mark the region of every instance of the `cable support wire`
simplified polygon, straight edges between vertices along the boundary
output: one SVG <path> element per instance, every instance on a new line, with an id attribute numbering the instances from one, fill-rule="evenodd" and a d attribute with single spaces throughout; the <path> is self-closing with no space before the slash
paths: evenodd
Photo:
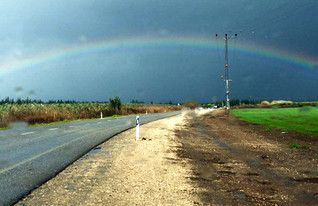
<path id="1" fill-rule="evenodd" d="M 256 29 L 263 29 L 278 23 L 290 17 L 295 16 L 297 12 L 305 10 L 312 9 L 318 7 L 318 4 L 310 7 L 309 8 L 305 8 L 309 5 L 307 4 L 305 5 L 304 5 L 300 8 L 296 8 L 291 11 L 288 12 L 288 15 L 286 11 L 285 14 L 283 14 L 274 18 L 268 19 L 267 21 L 261 22 L 258 23 L 251 26 L 251 28 L 255 30 Z M 311 3 L 313 3 L 312 1 Z"/>

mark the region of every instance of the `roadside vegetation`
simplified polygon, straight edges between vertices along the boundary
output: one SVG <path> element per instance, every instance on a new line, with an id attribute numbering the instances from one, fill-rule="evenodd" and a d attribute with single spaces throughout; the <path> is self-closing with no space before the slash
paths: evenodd
<path id="1" fill-rule="evenodd" d="M 308 149 L 308 146 L 304 145 L 300 145 L 296 143 L 292 143 L 288 146 L 291 148 L 300 149 Z"/>
<path id="2" fill-rule="evenodd" d="M 301 133 L 318 136 L 318 107 L 304 106 L 305 107 L 293 108 L 264 108 L 242 109 L 234 109 L 230 111 L 230 114 L 240 117 L 240 121 L 241 120 L 257 124 L 265 125 L 269 128 L 276 128 L 283 129 L 300 132 Z"/>
<path id="3" fill-rule="evenodd" d="M 93 103 L 69 101 L 51 101 L 47 102 L 30 100 L 15 100 L 7 98 L 7 99 L 0 101 L 0 128 L 6 128 L 10 122 L 23 121 L 31 125 L 56 122 L 66 122 L 70 120 L 100 118 L 101 111 L 103 113 L 103 117 L 108 117 L 116 115 L 126 115 L 148 113 L 157 113 L 166 111 L 166 112 L 178 110 L 182 110 L 180 106 L 164 104 L 155 104 L 133 103 L 122 103 L 119 97 L 110 98 L 110 102 L 104 103 Z"/>
<path id="4" fill-rule="evenodd" d="M 197 108 L 200 104 L 196 101 L 192 100 L 186 100 L 184 104 L 185 107 L 188 108 L 193 109 Z"/>

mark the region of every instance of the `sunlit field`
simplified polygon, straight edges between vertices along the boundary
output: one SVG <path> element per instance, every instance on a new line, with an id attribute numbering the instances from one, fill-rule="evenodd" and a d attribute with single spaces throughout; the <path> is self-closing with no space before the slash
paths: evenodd
<path id="1" fill-rule="evenodd" d="M 233 115 L 240 117 L 240 120 L 246 121 L 254 123 L 268 126 L 270 128 L 277 128 L 295 131 L 306 134 L 318 136 L 318 107 L 313 107 L 305 106 L 307 107 L 293 108 L 271 108 L 239 109 L 235 109 L 230 112 Z"/>

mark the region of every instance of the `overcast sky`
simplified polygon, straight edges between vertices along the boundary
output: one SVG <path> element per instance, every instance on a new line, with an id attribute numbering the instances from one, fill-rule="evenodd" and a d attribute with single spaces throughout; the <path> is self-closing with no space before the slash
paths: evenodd
<path id="1" fill-rule="evenodd" d="M 202 102 L 208 102 L 225 99 L 224 81 L 219 77 L 224 74 L 224 49 L 201 49 L 189 46 L 163 47 L 154 46 L 129 49 L 125 48 L 127 42 L 140 42 L 144 39 L 155 41 L 162 38 L 174 40 L 183 38 L 209 41 L 220 46 L 224 45 L 222 38 L 215 39 L 215 32 L 221 35 L 239 33 L 238 38 L 229 40 L 230 77 L 233 81 L 230 86 L 231 98 L 252 99 L 318 100 L 318 94 L 318 48 L 318 0 L 159 0 L 57 0 L 53 1 L 43 0 L 1 0 L 0 5 L 0 98 L 26 98 L 48 100 L 58 99 L 84 101 L 107 101 L 109 97 L 120 96 L 126 103 L 134 99 L 147 102 L 183 102 L 187 99 L 193 99 Z M 101 42 L 105 43 L 122 41 L 123 48 L 106 52 L 88 52 L 52 60 L 40 61 L 36 65 L 24 66 L 32 59 L 44 59 L 47 55 L 73 47 L 85 48 L 92 43 Z M 265 58 L 242 52 L 240 45 L 257 48 L 259 54 L 266 51 L 282 51 L 292 55 L 290 59 L 312 63 L 309 68 L 299 66 L 284 60 Z M 11 64 L 19 64 L 15 71 L 10 72 Z"/>

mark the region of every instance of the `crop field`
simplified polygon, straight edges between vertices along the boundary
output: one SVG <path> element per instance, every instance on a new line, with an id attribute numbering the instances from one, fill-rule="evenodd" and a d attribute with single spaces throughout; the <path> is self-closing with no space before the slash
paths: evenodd
<path id="1" fill-rule="evenodd" d="M 151 104 L 129 103 L 122 103 L 120 110 L 112 108 L 109 103 L 58 103 L 50 104 L 32 103 L 27 104 L 4 104 L 0 105 L 0 128 L 7 127 L 10 122 L 18 121 L 22 121 L 26 122 L 31 125 L 37 124 L 71 120 L 84 119 L 99 118 L 102 111 L 103 117 L 107 117 L 115 115 L 124 115 L 148 113 L 155 113 L 167 111 L 167 112 L 172 111 L 179 110 L 182 108 L 179 106 L 160 104 Z"/>
<path id="2" fill-rule="evenodd" d="M 318 107 L 314 107 L 306 106 L 307 107 L 293 108 L 271 108 L 239 109 L 235 109 L 230 111 L 231 114 L 240 117 L 240 121 L 241 120 L 257 124 L 265 125 L 269 128 L 276 128 L 283 129 L 300 132 L 301 133 L 318 136 Z"/>

